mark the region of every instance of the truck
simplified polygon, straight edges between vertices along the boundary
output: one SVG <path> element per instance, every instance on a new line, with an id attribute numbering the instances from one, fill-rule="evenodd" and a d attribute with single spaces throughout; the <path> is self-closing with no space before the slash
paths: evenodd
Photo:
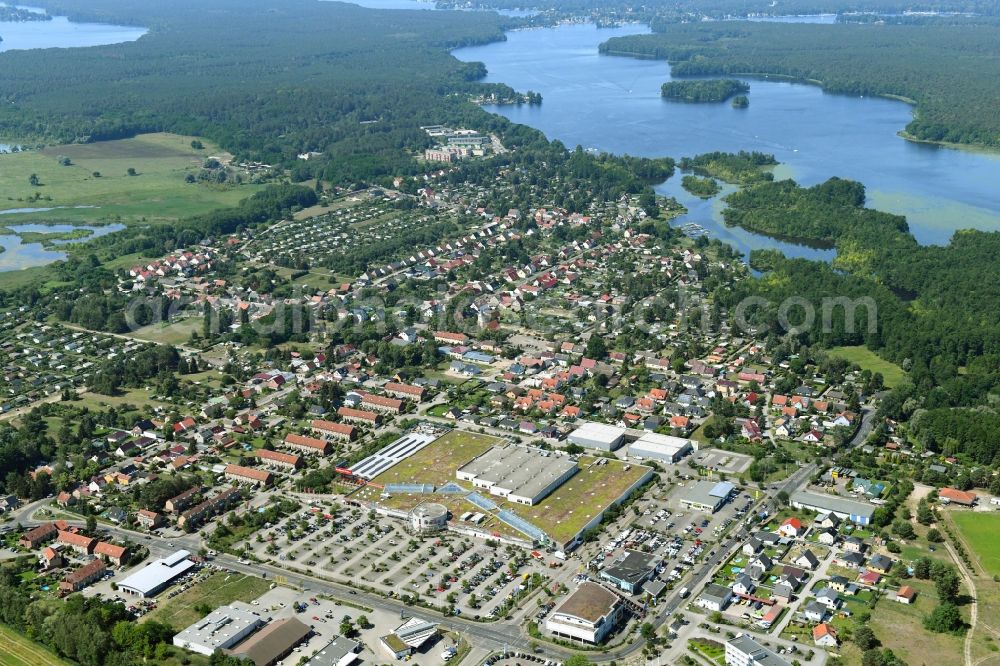
<path id="1" fill-rule="evenodd" d="M 689 588 L 685 586 L 679 592 L 679 597 L 682 599 L 686 598 L 689 594 Z"/>

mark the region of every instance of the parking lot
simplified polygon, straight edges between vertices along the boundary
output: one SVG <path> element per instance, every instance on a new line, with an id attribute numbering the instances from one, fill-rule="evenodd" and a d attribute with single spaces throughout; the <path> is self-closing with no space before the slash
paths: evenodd
<path id="1" fill-rule="evenodd" d="M 530 585 L 544 583 L 553 571 L 549 564 L 562 564 L 538 552 L 537 557 L 522 549 L 445 532 L 428 537 L 410 535 L 401 522 L 373 514 L 359 507 L 327 506 L 302 510 L 265 529 L 245 544 L 255 558 L 271 560 L 280 566 L 318 573 L 325 578 L 367 588 L 390 597 L 417 596 L 424 602 L 470 617 L 492 618 L 506 616 L 518 598 L 526 595 Z"/>

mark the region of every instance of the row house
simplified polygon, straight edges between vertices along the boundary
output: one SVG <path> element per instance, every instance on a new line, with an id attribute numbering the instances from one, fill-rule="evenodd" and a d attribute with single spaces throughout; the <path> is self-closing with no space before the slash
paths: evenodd
<path id="1" fill-rule="evenodd" d="M 378 426 L 381 422 L 382 418 L 379 413 L 342 406 L 338 410 L 338 414 L 344 421 L 374 426 Z"/>
<path id="2" fill-rule="evenodd" d="M 178 520 L 178 526 L 181 527 L 188 525 L 194 526 L 201 523 L 205 518 L 216 513 L 224 510 L 231 504 L 237 502 L 240 496 L 240 492 L 239 488 L 230 488 L 209 499 L 205 500 L 194 507 L 184 512 Z"/>
<path id="3" fill-rule="evenodd" d="M 353 440 L 357 429 L 353 426 L 321 419 L 314 419 L 311 423 L 311 428 L 313 431 L 323 435 L 347 441 Z"/>
<path id="4" fill-rule="evenodd" d="M 59 587 L 61 593 L 67 594 L 81 590 L 102 577 L 106 573 L 107 568 L 104 562 L 99 559 L 95 559 L 70 573 L 60 582 Z"/>
<path id="5" fill-rule="evenodd" d="M 264 464 L 275 465 L 290 470 L 295 470 L 301 466 L 302 460 L 300 456 L 263 449 L 256 450 L 256 455 Z"/>
<path id="6" fill-rule="evenodd" d="M 273 475 L 267 471 L 231 464 L 226 466 L 225 473 L 225 478 L 240 483 L 244 483 L 264 487 L 271 485 L 273 481 Z"/>

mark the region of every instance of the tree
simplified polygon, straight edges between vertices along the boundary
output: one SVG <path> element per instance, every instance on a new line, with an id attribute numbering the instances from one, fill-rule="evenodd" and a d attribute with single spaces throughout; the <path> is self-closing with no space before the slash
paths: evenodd
<path id="1" fill-rule="evenodd" d="M 138 175 L 136 169 L 130 166 L 127 170 L 127 175 L 130 176 L 136 176 Z"/>
<path id="2" fill-rule="evenodd" d="M 927 630 L 938 633 L 950 633 L 959 631 L 965 626 L 958 608 L 953 603 L 941 603 L 923 621 L 924 626 Z"/>
<path id="3" fill-rule="evenodd" d="M 784 490 L 780 490 L 777 495 L 776 498 L 780 504 L 784 506 L 788 505 L 790 501 L 790 497 L 788 492 Z"/>
<path id="4" fill-rule="evenodd" d="M 917 510 L 917 520 L 923 525 L 929 525 L 933 523 L 935 518 L 932 510 L 925 500 L 922 499 Z"/>
<path id="5" fill-rule="evenodd" d="M 655 636 L 655 627 L 651 623 L 647 622 L 640 625 L 640 634 L 644 640 L 649 640 Z"/>
<path id="6" fill-rule="evenodd" d="M 958 596 L 960 585 L 960 580 L 955 570 L 951 566 L 936 572 L 931 571 L 935 578 L 935 588 L 939 599 L 942 604 L 953 604 Z"/>
<path id="7" fill-rule="evenodd" d="M 97 528 L 97 522 L 95 516 L 89 514 L 86 518 L 86 531 L 91 534 L 95 532 Z"/>
<path id="8" fill-rule="evenodd" d="M 585 351 L 587 357 L 597 360 L 603 359 L 607 354 L 607 346 L 602 336 L 594 332 L 588 339 Z"/>
<path id="9" fill-rule="evenodd" d="M 589 660 L 585 656 L 581 655 L 573 655 L 564 661 L 564 666 L 589 666 Z"/>
<path id="10" fill-rule="evenodd" d="M 360 615 L 357 619 L 357 623 L 359 627 L 364 628 L 369 628 L 369 621 L 366 615 Z"/>
<path id="11" fill-rule="evenodd" d="M 939 530 L 935 528 L 928 529 L 927 538 L 928 541 L 934 543 L 940 543 L 944 540 Z"/>
<path id="12" fill-rule="evenodd" d="M 914 576 L 919 579 L 925 580 L 929 578 L 931 574 L 931 560 L 926 557 L 921 557 L 914 561 L 913 568 L 914 566 Z"/>
<path id="13" fill-rule="evenodd" d="M 854 643 L 863 651 L 867 651 L 879 646 L 880 644 L 873 631 L 867 626 L 860 626 L 855 629 L 853 636 Z"/>
<path id="14" fill-rule="evenodd" d="M 40 180 L 37 174 L 33 173 L 29 177 L 29 183 L 31 186 L 36 187 L 40 185 Z"/>

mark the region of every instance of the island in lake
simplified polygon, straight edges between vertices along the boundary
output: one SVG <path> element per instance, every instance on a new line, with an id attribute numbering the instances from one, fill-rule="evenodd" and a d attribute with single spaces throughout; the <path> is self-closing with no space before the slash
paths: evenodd
<path id="1" fill-rule="evenodd" d="M 0 5 L 0 22 L 18 22 L 41 21 L 47 21 L 52 20 L 51 16 L 44 12 L 38 11 L 34 11 L 25 8 L 6 5 Z"/>
<path id="2" fill-rule="evenodd" d="M 740 94 L 733 98 L 731 103 L 733 108 L 744 109 L 749 107 L 749 98 L 745 95 Z"/>
<path id="3" fill-rule="evenodd" d="M 741 81 L 733 79 L 708 79 L 700 80 L 671 81 L 663 84 L 660 92 L 664 98 L 679 101 L 698 103 L 721 103 L 736 95 L 742 95 L 749 92 L 749 85 Z"/>

